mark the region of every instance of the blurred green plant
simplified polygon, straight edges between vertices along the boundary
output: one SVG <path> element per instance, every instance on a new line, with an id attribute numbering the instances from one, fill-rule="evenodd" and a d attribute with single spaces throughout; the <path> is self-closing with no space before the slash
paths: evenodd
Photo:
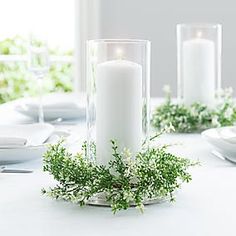
<path id="1" fill-rule="evenodd" d="M 167 127 L 171 127 L 176 132 L 182 133 L 199 132 L 206 129 L 216 127 L 231 126 L 236 124 L 236 104 L 233 98 L 233 92 L 232 88 L 228 88 L 220 91 L 216 94 L 218 99 L 215 107 L 209 107 L 202 103 L 194 103 L 189 106 L 182 103 L 177 103 L 171 99 L 171 92 L 169 86 L 165 86 L 164 90 L 165 94 L 165 100 L 163 103 L 156 107 L 152 115 L 152 126 L 158 130 L 166 129 Z"/>
<path id="2" fill-rule="evenodd" d="M 28 72 L 27 65 L 26 61 L 0 61 L 0 103 L 2 103 L 16 99 L 22 97 L 33 96 L 37 95 L 37 83 L 35 83 L 35 80 L 32 75 Z M 68 92 L 72 91 L 72 74 L 73 70 L 71 62 L 56 62 L 51 65 L 50 70 L 48 76 L 44 80 L 44 93 L 53 92 Z M 27 40 L 19 36 L 14 36 L 16 37 L 5 39 L 0 42 L 0 55 L 27 55 Z M 71 56 L 73 51 L 62 51 L 58 48 L 49 48 L 50 55 L 57 56 Z"/>

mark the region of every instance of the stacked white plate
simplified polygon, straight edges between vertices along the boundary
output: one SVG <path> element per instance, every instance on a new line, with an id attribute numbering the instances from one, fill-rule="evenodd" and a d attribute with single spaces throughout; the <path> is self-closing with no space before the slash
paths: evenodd
<path id="1" fill-rule="evenodd" d="M 59 131 L 55 130 L 53 126 L 49 124 L 29 124 L 25 125 L 0 125 L 0 165 L 16 163 L 23 162 L 31 160 L 34 160 L 38 158 L 42 158 L 43 153 L 47 150 L 47 144 L 54 143 L 58 142 L 60 138 L 68 139 L 71 137 L 70 133 L 65 131 Z"/>
<path id="2" fill-rule="evenodd" d="M 50 94 L 43 97 L 43 105 L 44 117 L 46 121 L 52 121 L 58 119 L 58 118 L 64 120 L 72 120 L 79 119 L 85 117 L 85 96 L 83 95 L 78 95 L 74 93 L 52 93 L 54 94 Z M 38 116 L 38 100 L 37 98 L 31 99 L 26 99 L 22 100 L 22 102 L 15 107 L 15 110 L 22 114 L 23 114 L 36 120 L 37 120 Z"/>
<path id="3" fill-rule="evenodd" d="M 209 129 L 203 132 L 202 133 L 202 137 L 213 146 L 214 150 L 216 150 L 218 152 L 224 157 L 231 160 L 236 162 L 236 128 L 235 126 L 231 126 L 229 127 L 215 128 Z"/>

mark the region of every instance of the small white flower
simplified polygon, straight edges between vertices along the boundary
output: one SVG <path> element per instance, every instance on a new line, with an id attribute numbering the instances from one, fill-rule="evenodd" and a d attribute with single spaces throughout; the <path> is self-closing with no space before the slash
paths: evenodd
<path id="1" fill-rule="evenodd" d="M 219 127 L 220 125 L 219 120 L 218 122 L 218 117 L 216 116 L 215 115 L 212 119 L 212 125 L 215 127 Z"/>
<path id="2" fill-rule="evenodd" d="M 124 148 L 122 153 L 127 160 L 130 160 L 132 154 L 131 153 L 129 149 L 128 148 Z"/>
<path id="3" fill-rule="evenodd" d="M 164 126 L 164 129 L 165 133 L 170 133 L 175 131 L 175 129 L 171 122 L 170 122 Z"/>
<path id="4" fill-rule="evenodd" d="M 230 87 L 223 90 L 222 88 L 217 94 L 220 99 L 221 103 L 223 103 L 226 101 L 224 100 L 231 99 L 233 94 L 233 90 L 232 87 Z"/>
<path id="5" fill-rule="evenodd" d="M 224 117 L 227 119 L 231 118 L 233 114 L 234 113 L 232 108 L 230 107 L 228 107 L 224 114 Z"/>
<path id="6" fill-rule="evenodd" d="M 190 109 L 190 114 L 193 116 L 198 116 L 199 115 L 196 110 L 197 109 Z"/>
<path id="7" fill-rule="evenodd" d="M 166 94 L 170 94 L 171 92 L 170 86 L 168 85 L 164 85 L 163 88 L 163 92 Z"/>
<path id="8" fill-rule="evenodd" d="M 225 94 L 229 96 L 232 96 L 233 92 L 233 91 L 232 87 L 229 87 L 225 89 Z"/>

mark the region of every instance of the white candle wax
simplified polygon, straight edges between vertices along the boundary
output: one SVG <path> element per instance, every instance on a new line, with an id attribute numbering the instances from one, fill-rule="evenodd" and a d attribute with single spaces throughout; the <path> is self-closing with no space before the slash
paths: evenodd
<path id="1" fill-rule="evenodd" d="M 189 105 L 195 102 L 201 102 L 211 106 L 214 102 L 215 90 L 215 46 L 213 41 L 205 39 L 199 38 L 190 40 L 183 42 L 183 91 L 184 103 Z"/>
<path id="2" fill-rule="evenodd" d="M 97 163 L 106 165 L 112 158 L 111 139 L 116 140 L 121 151 L 124 148 L 128 148 L 133 154 L 140 150 L 142 142 L 142 69 L 141 65 L 125 60 L 115 60 L 113 61 L 108 61 L 97 65 L 96 96 L 96 139 Z"/>

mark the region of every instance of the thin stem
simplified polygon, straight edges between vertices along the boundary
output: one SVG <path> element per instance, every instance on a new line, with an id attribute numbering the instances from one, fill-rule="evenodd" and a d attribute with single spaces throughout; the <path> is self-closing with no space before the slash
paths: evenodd
<path id="1" fill-rule="evenodd" d="M 160 131 L 162 132 L 158 133 L 150 138 L 150 142 L 151 141 L 157 138 L 163 134 L 164 132 L 165 131 Z"/>
<path id="2" fill-rule="evenodd" d="M 40 123 L 44 123 L 44 119 L 43 104 L 43 79 L 42 77 L 38 77 L 37 79 L 38 83 L 38 104 L 39 102 L 38 110 L 38 122 Z"/>

